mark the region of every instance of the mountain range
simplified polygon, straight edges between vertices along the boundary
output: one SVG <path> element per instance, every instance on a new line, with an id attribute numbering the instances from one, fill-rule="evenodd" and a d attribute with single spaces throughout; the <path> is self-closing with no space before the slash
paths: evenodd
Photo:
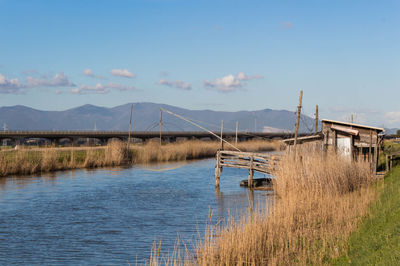
<path id="1" fill-rule="evenodd" d="M 163 104 L 141 102 L 139 103 L 130 103 L 110 108 L 97 106 L 88 104 L 63 111 L 43 111 L 20 105 L 12 106 L 0 107 L 0 126 L 6 125 L 7 130 L 85 130 L 114 131 L 116 130 L 127 131 L 129 127 L 131 105 L 133 105 L 132 126 L 132 131 L 150 131 L 159 130 L 160 112 L 160 107 L 187 118 L 196 123 L 210 130 L 220 130 L 221 119 L 224 121 L 224 131 L 235 131 L 236 121 L 240 132 L 247 130 L 250 132 L 258 131 L 271 132 L 294 131 L 296 118 L 294 112 L 283 110 L 278 110 L 266 109 L 254 111 L 244 111 L 230 112 L 206 110 L 190 110 L 169 105 Z M 170 131 L 202 131 L 199 128 L 185 121 L 163 111 L 163 130 Z M 300 132 L 310 132 L 314 127 L 314 119 L 304 115 L 301 115 Z"/>

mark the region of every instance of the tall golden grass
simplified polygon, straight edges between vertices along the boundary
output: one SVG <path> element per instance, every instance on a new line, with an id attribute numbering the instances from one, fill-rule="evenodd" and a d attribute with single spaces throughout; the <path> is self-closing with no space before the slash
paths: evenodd
<path id="1" fill-rule="evenodd" d="M 0 151 L 0 176 L 16 174 L 29 174 L 69 169 L 128 165 L 138 163 L 143 163 L 162 162 L 198 159 L 215 156 L 216 152 L 220 147 L 220 143 L 215 141 L 188 141 L 166 144 L 160 146 L 158 142 L 149 142 L 143 145 L 130 145 L 128 148 L 127 144 L 119 141 L 114 141 L 103 147 L 61 148 L 25 149 L 21 147 L 17 150 Z M 244 150 L 263 151 L 272 151 L 280 148 L 280 141 L 250 141 L 239 143 L 238 147 Z"/>
<path id="2" fill-rule="evenodd" d="M 325 156 L 316 154 L 302 156 L 302 160 L 295 161 L 290 157 L 284 158 L 275 173 L 274 188 L 275 196 L 272 208 L 254 212 L 237 219 L 231 217 L 224 226 L 210 226 L 196 244 L 192 254 L 174 252 L 171 257 L 159 255 L 154 258 L 154 246 L 149 263 L 153 265 L 166 264 L 175 265 L 298 265 L 327 264 L 344 250 L 344 242 L 351 232 L 355 230 L 360 220 L 367 212 L 369 203 L 375 198 L 375 191 L 370 184 L 376 179 L 370 172 L 367 164 L 351 162 L 333 154 Z M 184 259 L 176 259 L 173 254 L 186 254 Z"/>

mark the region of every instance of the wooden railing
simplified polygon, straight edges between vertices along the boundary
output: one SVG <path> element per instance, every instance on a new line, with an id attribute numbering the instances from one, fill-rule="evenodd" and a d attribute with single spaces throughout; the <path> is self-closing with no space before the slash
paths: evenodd
<path id="1" fill-rule="evenodd" d="M 252 188 L 253 180 L 254 170 L 262 173 L 269 174 L 273 171 L 276 166 L 279 156 L 275 156 L 270 154 L 266 154 L 247 152 L 227 151 L 221 150 L 217 152 L 216 159 L 215 175 L 216 183 L 216 187 L 220 187 L 220 176 L 222 172 L 223 167 L 227 167 L 243 169 L 249 169 L 248 186 Z"/>
<path id="2" fill-rule="evenodd" d="M 388 171 L 392 170 L 393 166 L 393 161 L 400 158 L 400 152 L 393 152 L 395 153 L 391 153 L 387 155 L 386 156 L 386 171 Z"/>

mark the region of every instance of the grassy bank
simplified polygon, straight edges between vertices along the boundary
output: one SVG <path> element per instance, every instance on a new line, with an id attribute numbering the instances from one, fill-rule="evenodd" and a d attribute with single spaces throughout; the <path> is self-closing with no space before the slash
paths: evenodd
<path id="1" fill-rule="evenodd" d="M 0 176 L 5 176 L 15 174 L 30 174 L 60 170 L 82 168 L 86 168 L 129 165 L 137 163 L 166 162 L 205 158 L 215 156 L 216 151 L 220 148 L 220 143 L 213 141 L 187 141 L 162 145 L 155 142 L 150 142 L 143 145 L 132 145 L 128 147 L 125 143 L 119 142 L 113 142 L 103 147 L 59 148 L 44 148 L 24 149 L 23 147 L 16 150 L 5 150 L 0 152 Z M 238 143 L 239 148 L 245 151 L 272 151 L 280 148 L 280 142 L 276 141 L 250 141 Z"/>
<path id="2" fill-rule="evenodd" d="M 373 204 L 369 213 L 357 231 L 352 234 L 348 242 L 348 248 L 346 254 L 335 261 L 334 264 L 339 265 L 398 265 L 400 261 L 400 171 L 400 167 L 397 167 L 386 176 L 384 182 L 384 187 L 381 189 L 379 199 Z"/>
<path id="3" fill-rule="evenodd" d="M 303 159 L 296 162 L 291 158 L 285 158 L 275 174 L 276 180 L 274 185 L 275 197 L 271 210 L 252 211 L 249 215 L 236 220 L 231 218 L 223 226 L 210 226 L 203 237 L 196 243 L 194 255 L 177 249 L 171 256 L 161 256 L 157 250 L 157 245 L 153 249 L 150 264 L 154 265 L 167 264 L 224 265 L 291 265 L 328 264 L 345 250 L 345 244 L 348 237 L 357 227 L 362 217 L 367 213 L 369 204 L 375 197 L 376 190 L 369 185 L 376 179 L 370 174 L 368 164 L 350 162 L 331 154 L 327 157 L 306 155 Z M 185 256 L 184 261 L 179 255 Z"/>

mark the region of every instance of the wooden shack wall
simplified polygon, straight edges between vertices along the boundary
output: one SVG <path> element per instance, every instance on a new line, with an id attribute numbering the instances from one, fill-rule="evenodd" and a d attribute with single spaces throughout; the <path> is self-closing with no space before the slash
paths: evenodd
<path id="1" fill-rule="evenodd" d="M 338 131 L 331 128 L 335 123 L 323 121 L 322 126 L 322 131 L 324 135 L 324 142 L 325 150 L 337 151 L 337 139 L 342 138 L 351 138 L 351 155 L 352 159 L 357 161 L 361 160 L 370 162 L 372 171 L 376 171 L 378 163 L 379 157 L 379 131 L 377 129 L 371 128 L 358 127 L 354 125 L 348 125 L 337 124 L 343 127 L 346 127 L 350 129 L 354 129 L 358 131 L 358 136 L 353 136 L 347 133 Z"/>

